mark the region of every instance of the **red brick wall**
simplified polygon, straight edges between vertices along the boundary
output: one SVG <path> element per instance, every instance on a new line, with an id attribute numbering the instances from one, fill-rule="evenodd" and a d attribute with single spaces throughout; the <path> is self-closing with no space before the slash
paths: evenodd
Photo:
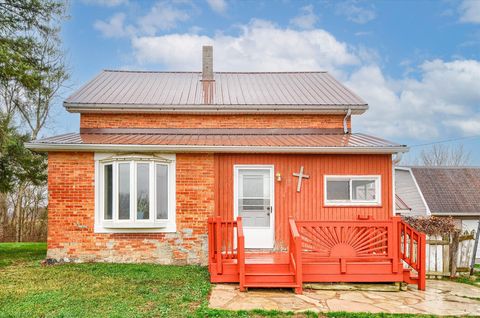
<path id="1" fill-rule="evenodd" d="M 48 258 L 70 261 L 144 262 L 150 262 L 166 264 L 206 264 L 207 256 L 207 218 L 214 213 L 214 160 L 212 154 L 178 154 L 176 162 L 177 173 L 176 202 L 177 232 L 173 233 L 123 234 L 104 234 L 94 233 L 94 160 L 93 153 L 51 152 L 48 159 L 49 163 L 48 185 L 49 189 Z"/>
<path id="2" fill-rule="evenodd" d="M 80 127 L 83 128 L 343 128 L 343 123 L 344 115 L 185 115 L 163 114 L 81 114 Z M 348 124 L 350 128 L 350 119 Z"/>

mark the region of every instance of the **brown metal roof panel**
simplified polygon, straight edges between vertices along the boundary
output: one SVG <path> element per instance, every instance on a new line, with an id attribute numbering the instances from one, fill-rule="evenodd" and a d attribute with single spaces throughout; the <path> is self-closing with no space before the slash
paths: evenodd
<path id="1" fill-rule="evenodd" d="M 216 92 L 212 103 L 220 105 L 365 105 L 366 103 L 326 73 L 321 72 L 303 73 L 224 73 L 215 73 Z M 73 105 L 104 104 L 120 104 L 132 106 L 138 105 L 169 105 L 204 104 L 199 92 L 201 75 L 197 72 L 146 72 L 104 71 L 68 98 L 65 103 Z"/>
<path id="2" fill-rule="evenodd" d="M 373 147 L 377 148 L 390 147 L 402 148 L 403 146 L 380 139 L 371 138 L 365 139 L 364 135 L 348 134 L 310 134 L 312 133 L 300 134 L 296 133 L 292 134 L 254 134 L 249 132 L 245 134 L 239 133 L 239 129 L 230 134 L 224 133 L 213 134 L 209 132 L 203 134 L 200 129 L 198 134 L 193 134 L 191 130 L 186 129 L 184 134 L 179 128 L 177 133 L 170 132 L 145 134 L 137 133 L 128 134 L 124 133 L 93 133 L 69 134 L 52 137 L 34 141 L 33 144 L 57 144 L 61 145 L 80 144 L 87 144 L 91 145 L 100 144 L 116 144 L 120 145 L 124 144 L 135 145 L 190 145 L 213 146 L 249 146 L 272 147 L 334 147 L 338 148 L 347 147 L 369 148 Z"/>

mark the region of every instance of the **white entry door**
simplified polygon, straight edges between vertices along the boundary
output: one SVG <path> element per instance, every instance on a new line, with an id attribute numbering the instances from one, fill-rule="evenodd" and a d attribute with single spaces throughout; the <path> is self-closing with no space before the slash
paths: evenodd
<path id="1" fill-rule="evenodd" d="M 274 193 L 273 166 L 235 166 L 235 177 L 234 202 L 235 216 L 242 216 L 245 239 L 245 248 L 273 248 L 274 242 Z"/>

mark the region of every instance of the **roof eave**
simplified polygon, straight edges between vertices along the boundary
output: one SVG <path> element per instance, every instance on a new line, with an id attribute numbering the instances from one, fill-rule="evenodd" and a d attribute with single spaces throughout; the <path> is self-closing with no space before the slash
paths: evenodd
<path id="1" fill-rule="evenodd" d="M 65 151 L 97 151 L 101 152 L 112 151 L 160 152 L 194 152 L 198 153 L 205 152 L 242 153 L 317 153 L 360 154 L 391 154 L 401 152 L 407 152 L 409 148 L 405 146 L 379 147 L 317 147 L 271 146 L 267 147 L 263 146 L 211 146 L 189 145 L 140 145 L 118 144 L 58 144 L 36 143 L 27 143 L 26 147 L 32 150 L 44 152 Z"/>
<path id="2" fill-rule="evenodd" d="M 141 104 L 130 105 L 128 104 L 93 104 L 73 103 L 65 101 L 64 106 L 66 110 L 72 113 L 168 113 L 199 114 L 248 114 L 252 113 L 259 114 L 266 114 L 270 113 L 281 114 L 344 114 L 350 108 L 353 114 L 358 115 L 363 114 L 368 108 L 368 104 L 336 105 L 271 105 L 267 104 L 249 105 L 245 105 L 241 104 L 237 105 L 163 105 Z"/>

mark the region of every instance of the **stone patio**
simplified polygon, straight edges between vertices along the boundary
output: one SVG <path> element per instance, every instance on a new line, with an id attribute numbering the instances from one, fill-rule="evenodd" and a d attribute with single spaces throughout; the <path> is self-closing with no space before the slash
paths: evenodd
<path id="1" fill-rule="evenodd" d="M 317 290 L 305 289 L 303 295 L 296 295 L 290 290 L 251 289 L 247 292 L 243 293 L 238 290 L 238 284 L 218 284 L 214 286 L 209 303 L 211 308 L 234 310 L 249 310 L 256 309 L 290 311 L 299 312 L 305 311 L 322 312 L 330 311 L 403 313 L 420 314 L 451 315 L 480 315 L 480 288 L 455 282 L 429 280 L 427 284 L 427 291 L 418 291 L 415 286 L 409 286 L 407 291 L 390 292 L 374 291 L 351 291 Z"/>

